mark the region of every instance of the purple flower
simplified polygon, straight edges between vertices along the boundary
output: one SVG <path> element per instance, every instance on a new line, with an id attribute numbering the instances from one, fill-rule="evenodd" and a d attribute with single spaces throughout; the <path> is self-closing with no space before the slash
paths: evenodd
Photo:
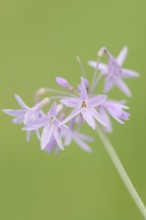
<path id="1" fill-rule="evenodd" d="M 130 108 L 126 106 L 120 102 L 119 102 L 112 100 L 106 100 L 102 105 L 101 109 L 102 108 L 104 108 L 113 118 L 119 122 L 119 123 L 124 124 L 124 121 L 129 120 L 130 113 L 124 111 L 124 109 L 128 109 Z M 110 131 L 111 130 L 111 126 L 109 121 L 108 123 L 107 120 L 109 120 L 107 117 L 106 121 L 108 125 Z M 102 116 L 104 113 L 104 118 L 106 113 L 105 112 L 105 111 L 101 112 Z"/>
<path id="2" fill-rule="evenodd" d="M 17 124 L 22 123 L 25 125 L 27 125 L 31 123 L 42 116 L 43 115 L 43 111 L 42 113 L 41 109 L 44 105 L 48 103 L 48 98 L 46 98 L 37 104 L 33 107 L 31 108 L 27 106 L 21 98 L 17 95 L 15 95 L 15 97 L 18 103 L 22 109 L 18 109 L 14 110 L 10 109 L 4 109 L 3 112 L 11 116 L 15 117 L 12 121 Z M 29 142 L 31 133 L 29 132 L 27 132 L 27 142 L 28 140 Z M 37 130 L 35 131 L 38 138 L 40 138 L 39 131 Z"/>
<path id="3" fill-rule="evenodd" d="M 135 72 L 135 71 L 123 68 L 121 68 L 127 56 L 128 51 L 128 47 L 124 47 L 116 59 L 105 49 L 105 52 L 108 57 L 108 65 L 101 63 L 100 62 L 98 67 L 99 69 L 102 73 L 105 78 L 104 92 L 109 92 L 114 85 L 118 87 L 123 93 L 130 97 L 131 96 L 131 92 L 128 87 L 125 83 L 122 78 L 129 78 L 138 77 L 139 75 L 139 73 Z M 94 68 L 96 68 L 97 64 L 97 62 L 95 61 L 89 61 L 88 64 Z"/>
<path id="4" fill-rule="evenodd" d="M 47 115 L 42 116 L 41 118 L 37 119 L 33 122 L 30 124 L 26 125 L 23 129 L 24 130 L 28 130 L 28 131 L 32 130 L 36 130 L 42 127 L 43 127 L 42 133 L 40 141 L 41 141 L 41 149 L 50 152 L 55 146 L 54 141 L 56 141 L 58 147 L 63 150 L 64 148 L 62 143 L 60 130 L 62 129 L 57 125 L 61 122 L 56 118 L 57 112 L 57 107 L 56 103 L 54 103 L 51 108 Z"/>
<path id="5" fill-rule="evenodd" d="M 99 113 L 96 109 L 97 106 L 99 106 L 106 100 L 107 96 L 103 95 L 99 95 L 94 97 L 89 98 L 87 92 L 86 86 L 84 78 L 81 77 L 81 87 L 80 97 L 73 97 L 63 98 L 61 99 L 61 103 L 67 106 L 67 107 L 74 108 L 74 109 L 70 115 L 63 120 L 60 124 L 61 125 L 66 123 L 78 115 L 81 114 L 86 122 L 88 123 L 88 125 L 94 129 L 96 128 L 96 125 L 95 120 L 104 126 L 106 126 L 106 124 L 103 117 Z"/>

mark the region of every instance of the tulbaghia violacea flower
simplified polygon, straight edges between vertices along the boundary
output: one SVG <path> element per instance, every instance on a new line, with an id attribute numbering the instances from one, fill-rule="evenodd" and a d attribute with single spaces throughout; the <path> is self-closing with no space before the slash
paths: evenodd
<path id="1" fill-rule="evenodd" d="M 47 98 L 38 103 L 33 107 L 28 107 L 20 97 L 21 96 L 15 95 L 15 97 L 18 103 L 22 109 L 15 109 L 17 110 L 9 109 L 3 109 L 3 112 L 15 118 L 12 121 L 12 122 L 17 124 L 22 123 L 25 125 L 29 125 L 27 124 L 31 123 L 42 116 L 43 115 L 43 111 L 42 113 L 41 108 L 49 102 L 49 99 Z M 27 141 L 31 140 L 30 139 L 30 136 L 31 134 L 29 130 L 27 133 Z M 35 132 L 38 138 L 40 138 L 39 132 L 37 129 Z"/>
<path id="2" fill-rule="evenodd" d="M 120 123 L 122 124 L 129 119 L 130 114 L 124 110 L 129 108 L 122 103 L 112 100 L 108 100 L 106 95 L 98 95 L 94 96 L 95 89 L 101 78 L 103 75 L 105 78 L 105 84 L 104 91 L 108 93 L 115 84 L 123 92 L 130 97 L 131 93 L 130 90 L 124 82 L 122 78 L 128 78 L 137 77 L 138 73 L 134 71 L 126 69 L 122 69 L 121 67 L 127 55 L 127 48 L 125 47 L 116 59 L 110 54 L 106 48 L 102 48 L 98 53 L 98 57 L 97 62 L 91 61 L 88 63 L 95 68 L 91 85 L 91 88 L 87 79 L 86 80 L 86 75 L 80 60 L 81 59 L 77 58 L 81 67 L 82 75 L 80 85 L 77 85 L 77 89 L 74 89 L 67 80 L 61 77 L 56 77 L 56 82 L 62 87 L 68 90 L 64 92 L 48 88 L 40 88 L 35 95 L 35 101 L 37 104 L 31 108 L 26 105 L 18 95 L 14 96 L 22 109 L 15 110 L 9 109 L 2 110 L 7 114 L 14 117 L 13 122 L 16 123 L 23 123 L 24 125 L 23 130 L 26 130 L 28 139 L 30 138 L 30 132 L 34 131 L 39 136 L 39 129 L 42 128 L 42 133 L 40 139 L 41 149 L 49 153 L 54 149 L 56 149 L 56 155 L 73 141 L 85 151 L 91 153 L 92 151 L 86 142 L 92 141 L 92 138 L 79 132 L 84 120 L 92 129 L 96 129 L 97 133 L 101 140 L 106 150 L 124 183 L 144 218 L 146 220 L 146 208 L 134 187 L 116 153 L 112 145 L 103 131 L 112 132 L 112 124 L 109 116 L 111 116 Z M 47 115 L 41 110 L 47 103 L 57 99 L 65 106 L 59 105 L 54 102 Z M 46 92 L 56 93 L 59 95 L 46 98 L 39 102 L 40 96 L 46 94 Z M 100 59 L 103 54 L 106 54 L 108 58 L 108 65 L 100 63 Z M 73 111 L 66 117 L 68 113 L 68 108 L 73 108 Z M 69 121 L 69 127 L 64 125 Z M 98 68 L 101 72 L 98 76 Z M 78 93 L 80 97 L 76 97 Z"/>
<path id="3" fill-rule="evenodd" d="M 140 74 L 135 71 L 123 68 L 122 67 L 123 64 L 127 56 L 128 51 L 128 47 L 124 47 L 116 59 L 106 50 L 108 49 L 104 49 L 105 54 L 108 56 L 108 65 L 107 65 L 103 63 L 99 63 L 98 68 L 101 72 L 102 74 L 105 78 L 104 92 L 109 92 L 112 88 L 113 86 L 117 86 L 123 93 L 130 97 L 131 96 L 131 92 L 127 85 L 125 83 L 122 78 L 132 78 L 140 76 L 138 75 Z M 97 62 L 95 61 L 89 61 L 88 63 L 91 67 L 96 68 L 97 64 Z"/>
<path id="4" fill-rule="evenodd" d="M 64 149 L 63 144 L 61 138 L 61 132 L 60 134 L 61 127 L 58 127 L 58 124 L 61 122 L 56 118 L 57 112 L 57 106 L 55 101 L 52 106 L 50 110 L 47 115 L 42 116 L 41 118 L 37 119 L 33 122 L 30 124 L 26 125 L 23 129 L 24 130 L 30 131 L 32 130 L 36 130 L 40 128 L 43 128 L 41 138 L 40 140 L 41 144 L 41 149 L 44 150 L 50 148 L 50 150 L 54 148 L 54 141 L 55 140 L 57 144 L 58 147 L 63 150 Z M 53 137 L 54 139 L 53 141 Z"/>
<path id="5" fill-rule="evenodd" d="M 129 109 L 130 108 L 126 106 L 121 102 L 123 101 L 119 102 L 121 101 L 118 102 L 113 100 L 106 100 L 100 107 L 99 111 L 100 113 L 104 118 L 106 122 L 107 126 L 106 128 L 104 127 L 103 126 L 103 130 L 110 133 L 112 132 L 112 125 L 111 121 L 109 117 L 109 115 L 111 116 L 121 124 L 124 124 L 124 121 L 129 120 L 130 114 L 131 113 L 126 112 L 125 109 Z"/>
<path id="6" fill-rule="evenodd" d="M 119 123 L 124 124 L 124 121 L 129 120 L 130 115 L 131 114 L 123 110 L 125 109 L 129 109 L 130 108 L 124 105 L 119 102 L 112 100 L 108 100 L 104 102 L 102 106 L 103 106 L 112 117 L 119 122 Z"/>
<path id="7" fill-rule="evenodd" d="M 88 96 L 84 78 L 82 76 L 81 78 L 80 97 L 73 97 L 63 98 L 61 99 L 61 103 L 68 107 L 73 108 L 75 108 L 74 109 L 69 116 L 68 116 L 59 124 L 61 125 L 66 123 L 78 115 L 81 114 L 90 127 L 94 129 L 96 128 L 96 125 L 95 120 L 104 126 L 106 126 L 106 124 L 103 117 L 99 113 L 96 109 L 97 106 L 99 106 L 106 100 L 107 96 L 105 95 L 98 95 L 94 97 L 89 98 Z"/>

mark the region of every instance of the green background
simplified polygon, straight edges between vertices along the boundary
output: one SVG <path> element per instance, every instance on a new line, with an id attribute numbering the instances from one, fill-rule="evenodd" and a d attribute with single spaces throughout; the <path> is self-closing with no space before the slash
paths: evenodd
<path id="1" fill-rule="evenodd" d="M 80 56 L 90 80 L 93 70 L 86 65 L 87 60 L 96 58 L 97 50 L 104 45 L 116 56 L 125 44 L 129 47 L 129 56 L 124 65 L 141 73 L 141 78 L 126 81 L 133 93 L 133 97 L 128 102 L 132 116 L 124 126 L 114 122 L 114 131 L 110 138 L 138 192 L 146 205 L 146 137 L 145 133 L 146 127 L 146 101 L 145 97 L 146 73 L 146 0 L 121 0 L 90 0 L 70 1 L 64 0 L 60 1 L 34 0 L 0 0 L 0 108 L 17 108 L 18 106 L 14 98 L 14 93 L 19 94 L 28 105 L 32 106 L 35 91 L 42 86 L 59 88 L 55 83 L 55 76 L 64 76 L 74 85 L 79 82 L 81 73 L 75 57 Z M 84 152 L 78 147 L 73 145 L 68 148 L 57 157 L 52 154 L 48 155 L 41 151 L 38 141 L 33 135 L 30 144 L 26 143 L 25 132 L 21 131 L 21 126 L 12 125 L 10 117 L 0 112 L 0 216 L 0 220 L 90 220 L 110 220 L 140 220 L 142 217 L 121 181 L 114 167 L 96 134 L 86 127 L 86 133 L 94 136 L 95 142 L 91 144 L 94 152 L 90 155 Z M 115 88 L 109 95 L 118 99 L 127 98 Z"/>

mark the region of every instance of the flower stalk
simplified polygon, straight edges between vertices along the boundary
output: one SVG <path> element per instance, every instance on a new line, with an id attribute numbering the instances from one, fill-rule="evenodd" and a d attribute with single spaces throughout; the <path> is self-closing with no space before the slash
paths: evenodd
<path id="1" fill-rule="evenodd" d="M 135 188 L 130 179 L 121 162 L 117 154 L 109 140 L 102 130 L 97 125 L 97 132 L 102 142 L 104 147 L 113 163 L 116 169 L 124 184 L 132 198 L 138 208 L 144 219 L 146 219 L 146 208 L 138 193 Z"/>

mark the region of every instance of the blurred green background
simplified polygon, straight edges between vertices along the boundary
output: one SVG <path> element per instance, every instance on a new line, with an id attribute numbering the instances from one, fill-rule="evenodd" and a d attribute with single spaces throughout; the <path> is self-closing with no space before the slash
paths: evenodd
<path id="1" fill-rule="evenodd" d="M 35 91 L 42 86 L 59 88 L 55 83 L 55 76 L 67 77 L 75 86 L 79 81 L 81 73 L 75 57 L 79 55 L 90 78 L 93 71 L 86 64 L 87 60 L 96 58 L 97 50 L 104 45 L 116 56 L 125 44 L 129 47 L 129 55 L 124 66 L 136 70 L 142 74 L 140 78 L 126 81 L 133 93 L 133 97 L 127 102 L 130 107 L 131 119 L 123 126 L 114 121 L 114 132 L 110 138 L 137 190 L 146 205 L 146 137 L 145 133 L 146 127 L 146 101 L 145 97 L 146 71 L 145 55 L 146 51 L 146 0 L 125 0 L 121 1 L 115 0 L 90 0 L 70 1 L 64 0 L 60 1 L 34 0 L 0 0 L 0 7 L 0 105 L 1 109 L 6 108 L 17 108 L 18 106 L 14 98 L 15 93 L 20 95 L 29 106 L 33 105 L 33 99 Z M 86 133 L 94 136 L 95 142 L 91 144 L 94 152 L 90 155 L 84 152 L 78 147 L 73 145 L 68 148 L 57 157 L 52 154 L 48 155 L 41 151 L 35 136 L 33 136 L 30 143 L 26 143 L 25 132 L 21 131 L 21 126 L 12 125 L 10 117 L 0 112 L 0 184 L 0 220 L 59 220 L 98 220 L 141 220 L 142 217 L 121 181 L 113 165 L 103 147 L 97 135 L 86 127 Z M 126 98 L 115 88 L 110 94 L 118 99 Z"/>

